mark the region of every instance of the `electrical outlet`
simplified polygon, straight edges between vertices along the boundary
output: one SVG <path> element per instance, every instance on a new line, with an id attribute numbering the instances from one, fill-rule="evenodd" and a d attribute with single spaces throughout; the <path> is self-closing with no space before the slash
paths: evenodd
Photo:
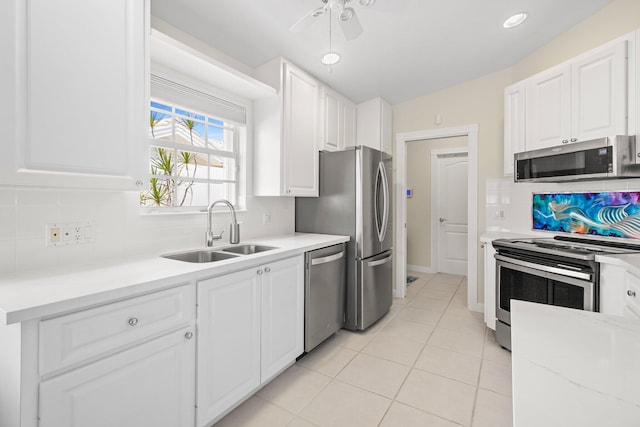
<path id="1" fill-rule="evenodd" d="M 270 224 L 272 219 L 271 214 L 272 213 L 263 213 L 263 224 Z"/>
<path id="2" fill-rule="evenodd" d="M 47 224 L 47 246 L 57 246 L 81 244 L 93 242 L 93 224 L 89 222 L 84 223 L 69 223 Z"/>

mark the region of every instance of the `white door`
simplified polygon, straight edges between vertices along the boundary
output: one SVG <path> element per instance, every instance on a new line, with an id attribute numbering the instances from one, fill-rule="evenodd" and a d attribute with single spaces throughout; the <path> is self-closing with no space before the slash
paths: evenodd
<path id="1" fill-rule="evenodd" d="M 262 340 L 261 381 L 265 382 L 293 362 L 304 350 L 304 257 L 300 256 L 268 264 L 263 267 L 262 302 Z"/>
<path id="2" fill-rule="evenodd" d="M 437 271 L 443 273 L 467 275 L 467 210 L 468 194 L 467 189 L 468 157 L 467 153 L 454 153 L 437 156 L 436 176 L 437 208 L 436 207 L 438 225 L 437 242 Z"/>

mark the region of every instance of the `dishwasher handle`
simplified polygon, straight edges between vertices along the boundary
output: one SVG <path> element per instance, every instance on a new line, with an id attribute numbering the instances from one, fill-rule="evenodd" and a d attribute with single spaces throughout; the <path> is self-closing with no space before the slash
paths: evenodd
<path id="1" fill-rule="evenodd" d="M 317 258 L 311 260 L 311 264 L 312 266 L 319 265 L 335 261 L 344 257 L 345 252 L 341 250 L 341 252 L 331 255 L 323 257 Z"/>

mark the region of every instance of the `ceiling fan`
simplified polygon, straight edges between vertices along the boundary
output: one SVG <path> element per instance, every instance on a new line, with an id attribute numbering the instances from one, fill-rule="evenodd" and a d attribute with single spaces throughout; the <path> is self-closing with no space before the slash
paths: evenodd
<path id="1" fill-rule="evenodd" d="M 306 14 L 290 28 L 290 31 L 295 32 L 303 31 L 309 27 L 328 11 L 334 13 L 347 40 L 352 40 L 358 37 L 363 31 L 355 9 L 347 5 L 353 0 L 321 0 L 325 5 L 312 10 Z M 369 6 L 375 3 L 375 0 L 357 0 L 360 5 L 365 6 Z"/>

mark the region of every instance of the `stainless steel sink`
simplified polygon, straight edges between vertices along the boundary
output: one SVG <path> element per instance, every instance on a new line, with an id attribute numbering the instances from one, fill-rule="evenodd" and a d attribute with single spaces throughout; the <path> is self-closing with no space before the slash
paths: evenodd
<path id="1" fill-rule="evenodd" d="M 202 250 L 198 251 L 194 251 L 172 254 L 161 256 L 164 258 L 194 263 L 206 263 L 219 261 L 232 258 L 236 258 L 239 256 L 234 254 L 215 251 L 207 250 Z"/>
<path id="2" fill-rule="evenodd" d="M 272 250 L 278 248 L 274 247 L 261 245 L 253 245 L 248 244 L 244 245 L 237 245 L 229 247 L 222 249 L 222 251 L 236 254 L 245 255 L 253 254 L 266 251 Z"/>

